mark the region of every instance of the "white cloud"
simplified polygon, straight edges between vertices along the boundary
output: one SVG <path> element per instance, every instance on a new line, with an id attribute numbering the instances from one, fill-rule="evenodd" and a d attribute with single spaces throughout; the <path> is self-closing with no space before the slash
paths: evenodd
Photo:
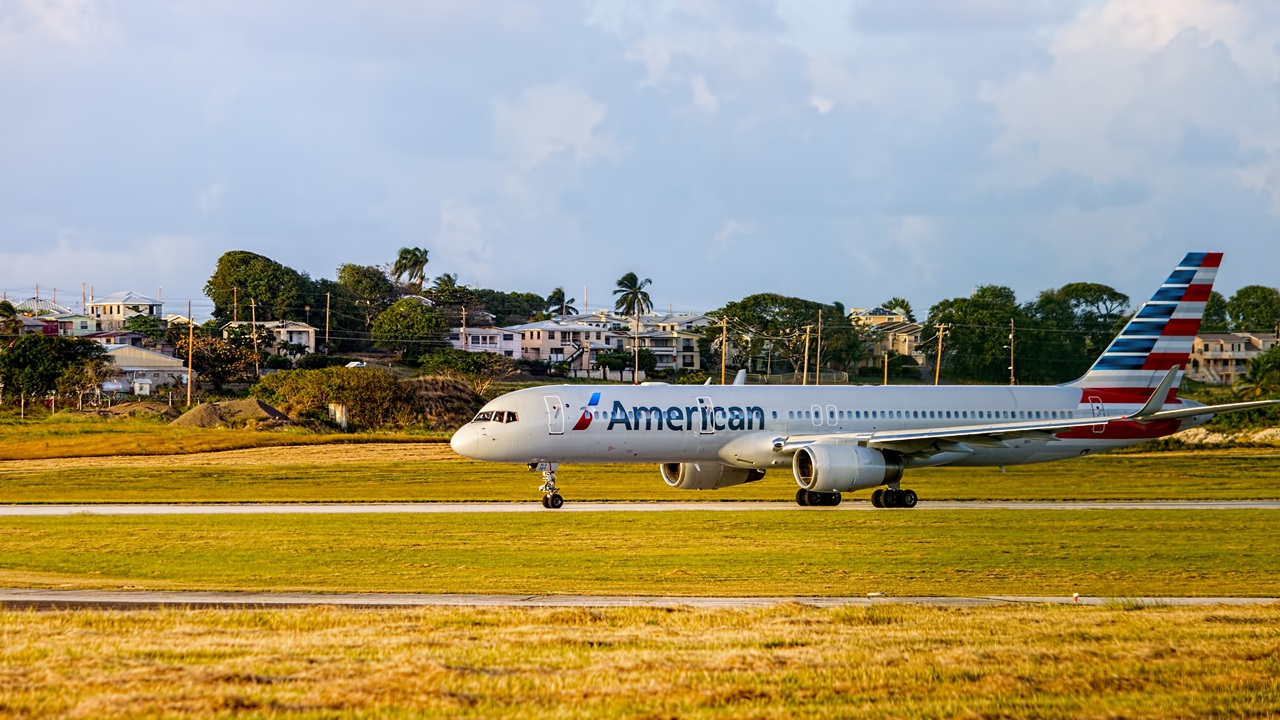
<path id="1" fill-rule="evenodd" d="M 755 231 L 755 224 L 749 221 L 743 221 L 735 219 L 728 219 L 714 235 L 708 247 L 707 255 L 708 259 L 717 259 L 730 253 L 735 246 L 734 237 L 750 234 Z"/>
<path id="2" fill-rule="evenodd" d="M 495 138 L 499 147 L 513 158 L 519 169 L 530 170 L 557 154 L 565 153 L 579 166 L 588 166 L 598 161 L 617 159 L 622 153 L 622 148 L 610 134 L 599 131 L 607 113 L 605 106 L 580 89 L 559 85 L 545 85 L 528 88 L 517 102 L 499 100 L 493 104 L 493 121 Z"/>
<path id="3" fill-rule="evenodd" d="M 816 94 L 811 97 L 810 104 L 816 109 L 819 114 L 826 114 L 830 112 L 834 109 L 835 103 L 830 99 L 821 95 Z"/>
<path id="4" fill-rule="evenodd" d="M 715 113 L 718 108 L 718 101 L 715 95 L 711 93 L 707 86 L 706 78 L 702 75 L 697 75 L 692 80 L 691 84 L 692 100 L 696 108 L 708 113 Z"/>
<path id="5" fill-rule="evenodd" d="M 471 278 L 483 282 L 492 279 L 494 254 L 493 242 L 494 228 L 492 223 L 486 220 L 480 208 L 464 202 L 449 200 L 441 204 L 439 211 L 439 226 L 433 246 L 441 262 L 433 263 L 442 268 L 441 272 L 458 272 L 462 277 L 462 282 L 468 285 Z"/>

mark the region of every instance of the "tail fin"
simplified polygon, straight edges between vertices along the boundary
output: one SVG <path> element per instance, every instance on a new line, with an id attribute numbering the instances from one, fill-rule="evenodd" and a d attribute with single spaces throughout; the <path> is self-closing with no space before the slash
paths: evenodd
<path id="1" fill-rule="evenodd" d="M 1156 292 L 1139 310 L 1084 376 L 1069 385 L 1093 390 L 1145 397 L 1158 387 L 1171 368 L 1180 368 L 1169 399 L 1176 396 L 1221 260 L 1222 253 L 1189 252 Z"/>

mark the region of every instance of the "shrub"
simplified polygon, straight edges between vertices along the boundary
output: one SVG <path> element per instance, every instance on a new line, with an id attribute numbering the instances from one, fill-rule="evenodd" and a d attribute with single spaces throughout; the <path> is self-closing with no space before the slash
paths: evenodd
<path id="1" fill-rule="evenodd" d="M 251 394 L 294 416 L 326 417 L 329 403 L 346 404 L 350 424 L 364 429 L 382 429 L 415 427 L 452 428 L 469 421 L 483 404 L 483 400 L 464 383 L 442 378 L 400 380 L 377 368 L 330 368 L 284 371 L 265 377 L 252 388 Z"/>

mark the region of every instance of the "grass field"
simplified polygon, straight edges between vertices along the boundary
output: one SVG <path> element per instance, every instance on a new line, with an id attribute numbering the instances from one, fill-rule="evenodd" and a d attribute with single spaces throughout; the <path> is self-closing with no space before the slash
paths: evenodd
<path id="1" fill-rule="evenodd" d="M 1231 596 L 1280 596 L 1280 529 L 1273 512 L 1261 510 L 1187 511 L 957 511 L 846 513 L 817 510 L 802 512 L 559 513 L 442 515 L 298 515 L 6 518 L 0 529 L 0 586 L 291 591 L 543 594 L 842 596 L 882 591 L 896 596 L 955 595 Z"/>
<path id="2" fill-rule="evenodd" d="M 583 718 L 589 717 L 922 718 L 1090 717 L 1113 718 L 1275 717 L 1280 709 L 1280 608 L 1024 607 L 957 609 L 885 605 L 828 610 L 791 606 L 757 611 L 624 609 L 590 610 L 347 609 L 0 612 L 0 714 L 15 717 L 454 717 Z"/>
<path id="3" fill-rule="evenodd" d="M 417 433 L 320 433 L 300 428 L 265 431 L 171 426 L 158 419 L 138 418 L 103 419 L 66 414 L 60 414 L 38 421 L 18 422 L 11 417 L 0 423 L 0 461 L 48 458 L 77 458 L 122 455 L 174 455 L 248 448 L 296 445 L 353 444 L 372 442 L 403 442 L 446 441 L 451 433 L 434 431 Z"/>
<path id="4" fill-rule="evenodd" d="M 0 503 L 211 502 L 488 501 L 535 501 L 540 477 L 521 466 L 481 463 L 459 458 L 442 442 L 365 443 L 267 448 L 155 457 L 72 458 L 0 462 Z M 1280 499 L 1280 451 L 1276 450 L 1232 450 L 1104 455 L 1041 465 L 1010 467 L 1005 474 L 996 468 L 937 468 L 909 472 L 904 485 L 915 489 L 923 500 L 1184 500 Z M 791 500 L 797 487 L 789 471 L 772 470 L 763 481 L 716 491 L 674 491 L 663 483 L 654 464 L 598 466 L 564 466 L 558 476 L 567 500 L 658 501 Z M 273 434 L 227 431 L 228 437 Z M 869 492 L 849 494 L 848 499 L 866 501 Z"/>

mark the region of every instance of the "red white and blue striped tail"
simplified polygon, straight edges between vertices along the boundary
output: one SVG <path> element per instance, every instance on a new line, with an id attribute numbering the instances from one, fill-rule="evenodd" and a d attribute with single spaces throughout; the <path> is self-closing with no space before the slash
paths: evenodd
<path id="1" fill-rule="evenodd" d="M 1156 387 L 1172 367 L 1181 368 L 1168 398 L 1175 399 L 1222 257 L 1222 253 L 1189 252 L 1152 297 L 1145 303 L 1084 376 L 1068 385 L 1098 391 L 1146 398 Z"/>

